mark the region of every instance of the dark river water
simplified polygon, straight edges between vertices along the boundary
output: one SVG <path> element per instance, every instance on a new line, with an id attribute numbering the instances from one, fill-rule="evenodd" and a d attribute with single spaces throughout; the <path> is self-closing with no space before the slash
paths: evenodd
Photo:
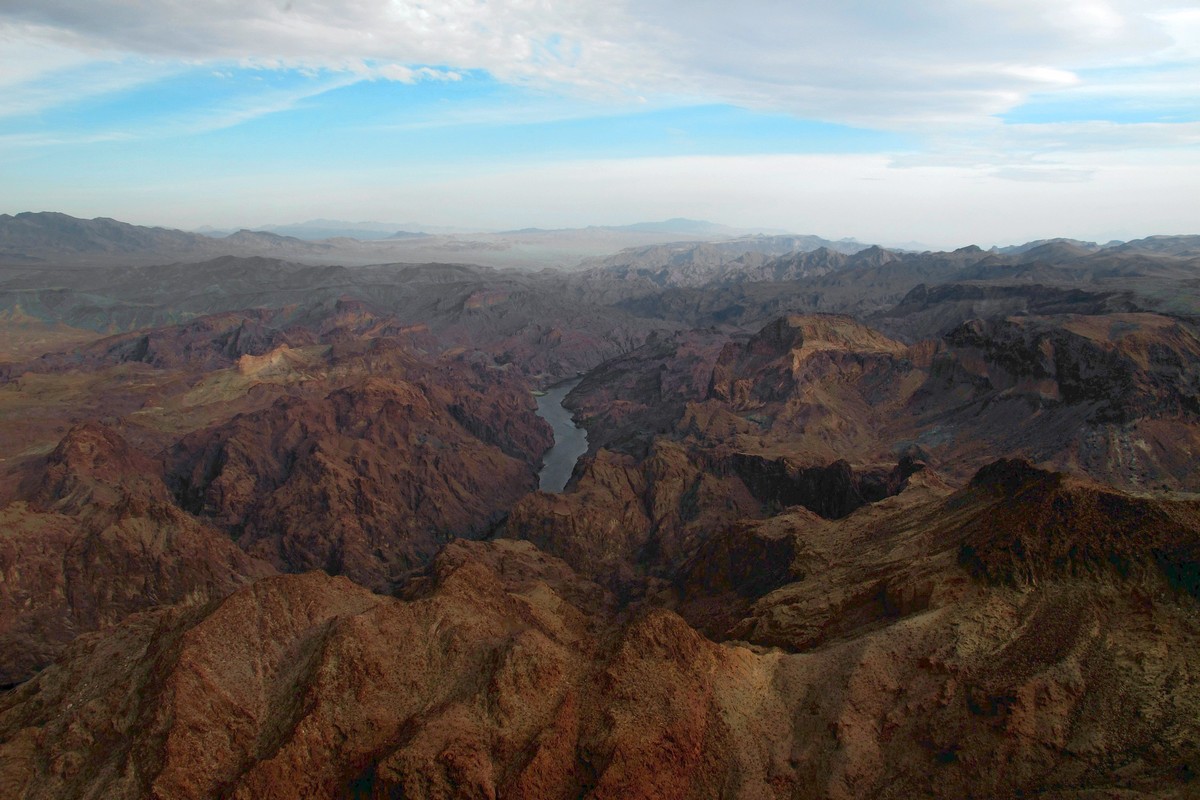
<path id="1" fill-rule="evenodd" d="M 562 400 L 579 382 L 579 378 L 551 387 L 544 396 L 537 397 L 537 414 L 550 423 L 554 431 L 555 443 L 551 449 L 544 457 L 544 466 L 539 475 L 539 488 L 543 491 L 556 493 L 561 492 L 571 475 L 576 462 L 587 450 L 588 445 L 586 431 L 575 426 L 570 412 L 562 406 Z"/>

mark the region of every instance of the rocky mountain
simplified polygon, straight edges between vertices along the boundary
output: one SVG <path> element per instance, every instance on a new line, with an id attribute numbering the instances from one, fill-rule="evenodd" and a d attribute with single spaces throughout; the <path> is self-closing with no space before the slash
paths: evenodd
<path id="1" fill-rule="evenodd" d="M 957 497 L 904 501 L 857 520 L 817 525 L 792 513 L 725 553 L 741 560 L 729 563 L 707 549 L 689 563 L 681 592 L 711 591 L 705 581 L 751 597 L 781 582 L 753 603 L 737 634 L 786 645 L 766 649 L 706 639 L 671 609 L 655 608 L 613 617 L 603 591 L 524 541 L 449 545 L 403 599 L 374 595 L 346 580 L 315 574 L 264 579 L 216 604 L 140 615 L 103 636 L 80 640 L 65 659 L 0 700 L 5 786 L 21 797 L 73 797 L 98 791 L 109 797 L 590 796 L 595 798 L 747 795 L 777 797 L 1020 795 L 1053 786 L 1063 798 L 1089 792 L 1150 796 L 1188 792 L 1196 751 L 1196 629 L 1191 596 L 1145 604 L 1176 584 L 1154 565 L 1117 573 L 1098 544 L 1101 569 L 1085 576 L 1054 570 L 1026 590 L 980 571 L 966 546 L 972 534 L 945 536 L 946 513 L 976 514 L 1045 480 L 1025 467 L 999 464 Z M 1194 509 L 1171 514 L 1195 537 Z M 764 571 L 789 554 L 791 566 L 783 573 Z M 1075 535 L 1100 543 L 1106 534 L 1083 529 Z M 682 610 L 710 619 L 692 599 Z"/>
<path id="2" fill-rule="evenodd" d="M 531 541 L 626 600 L 656 595 L 690 556 L 716 546 L 726 531 L 800 507 L 809 521 L 851 519 L 892 498 L 910 496 L 913 480 L 932 488 L 961 485 L 1001 453 L 1019 455 L 1128 492 L 1197 490 L 1191 453 L 1197 452 L 1194 370 L 1200 361 L 1195 330 L 1158 316 L 1119 315 L 1111 318 L 1025 319 L 995 329 L 967 323 L 941 341 L 908 347 L 845 317 L 810 316 L 780 319 L 744 341 L 701 332 L 654 341 L 590 374 L 567 399 L 589 431 L 590 451 L 565 495 L 530 494 L 514 506 L 501 535 Z M 1019 336 L 1026 349 L 1018 356 L 1012 336 Z M 983 330 L 988 346 L 972 337 Z"/>
<path id="3" fill-rule="evenodd" d="M 112 626 L 134 613 L 174 603 L 201 603 L 223 597 L 243 585 L 276 571 L 266 562 L 246 554 L 222 533 L 187 514 L 173 503 L 154 461 L 134 449 L 115 431 L 92 422 L 74 426 L 47 457 L 33 461 L 25 476 L 27 499 L 10 503 L 0 511 L 5 532 L 0 547 L 0 686 L 22 682 L 55 659 L 77 635 Z"/>
<path id="4" fill-rule="evenodd" d="M 919 284 L 910 291 L 893 307 L 866 316 L 871 325 L 909 341 L 943 336 L 969 319 L 993 319 L 1014 316 L 1051 316 L 1073 314 L 1086 316 L 1138 312 L 1142 306 L 1134 294 L 1128 291 L 1097 292 L 1079 288 L 1063 288 L 1042 284 L 996 284 L 974 281 L 930 286 Z"/>
<path id="5" fill-rule="evenodd" d="M 134 253 L 147 250 L 159 251 L 190 251 L 201 250 L 209 243 L 202 237 L 181 231 L 157 227 L 152 228 L 131 225 L 108 218 L 85 220 L 54 212 L 25 212 L 16 215 L 0 214 L 0 256 L 44 257 L 43 253 L 71 255 L 103 253 Z"/>
<path id="6" fill-rule="evenodd" d="M 205 262 L 154 267 L 91 268 L 69 276 L 72 287 L 45 288 L 43 273 L 24 272 L 0 284 L 0 304 L 53 324 L 103 331 L 135 329 L 94 346 L 110 352 L 103 359 L 122 361 L 156 359 L 158 337 L 174 338 L 196 326 L 204 330 L 229 312 L 254 309 L 241 317 L 255 327 L 254 337 L 297 343 L 305 339 L 302 333 L 289 338 L 283 331 L 298 325 L 307 329 L 334 326 L 347 308 L 358 307 L 364 316 L 353 335 L 362 335 L 374 323 L 412 331 L 424 325 L 442 346 L 486 350 L 500 363 L 512 363 L 541 383 L 554 383 L 638 345 L 650 331 L 668 327 L 592 302 L 580 302 L 569 296 L 562 276 L 548 277 L 461 265 L 385 265 L 358 268 L 306 266 L 276 259 L 224 257 Z M 45 359 L 60 365 L 100 355 L 93 349 Z M 161 358 L 173 358 L 168 346 Z"/>
<path id="7" fill-rule="evenodd" d="M 915 253 L 756 238 L 627 251 L 584 271 L 517 271 L 459 263 L 303 264 L 287 256 L 136 260 L 12 263 L 0 273 L 0 796 L 19 798 L 883 797 L 1191 797 L 1200 766 L 1200 309 L 1195 260 L 1182 236 L 1129 247 L 1053 240 L 1010 251 Z M 564 402 L 587 431 L 589 448 L 562 493 L 536 492 L 538 467 L 553 440 L 533 393 L 565 379 L 578 380 Z M 296 247 L 283 237 L 251 232 L 246 245 Z M 562 232 L 506 233 L 537 248 Z"/>
<path id="8" fill-rule="evenodd" d="M 1192 235 L 1166 236 L 1159 235 L 1126 242 L 1114 248 L 1117 252 L 1142 252 L 1191 258 L 1200 256 L 1200 236 Z"/>
<path id="9" fill-rule="evenodd" d="M 1115 247 L 1124 243 L 1117 241 L 1112 241 L 1105 245 L 1100 245 L 1094 242 L 1065 238 L 1056 238 L 1030 241 L 1023 244 L 996 248 L 996 252 L 1007 255 L 1012 254 L 1022 254 L 1045 248 L 1044 252 L 1056 252 L 1050 248 L 1058 248 L 1057 252 L 1068 252 L 1076 254 L 1094 253 L 1106 247 Z"/>
<path id="10" fill-rule="evenodd" d="M 142 263 L 164 259 L 199 259 L 223 254 L 250 255 L 281 253 L 288 257 L 310 257 L 330 253 L 333 249 L 330 245 L 308 242 L 271 233 L 242 230 L 220 239 L 173 229 L 132 225 L 108 218 L 85 220 L 54 212 L 25 212 L 15 215 L 0 215 L 0 263 L 45 263 L 49 264 Z"/>
<path id="11" fill-rule="evenodd" d="M 401 575 L 426 563 L 451 536 L 479 538 L 522 496 L 535 488 L 538 462 L 553 440 L 547 425 L 533 414 L 534 403 L 523 383 L 499 380 L 466 368 L 431 371 L 402 354 L 385 354 L 374 351 L 350 372 L 370 375 L 323 395 L 281 398 L 267 408 L 188 435 L 167 453 L 167 474 L 182 508 L 229 532 L 250 553 L 270 561 L 280 569 L 295 572 L 317 569 L 349 576 L 358 583 L 381 591 L 392 587 Z"/>
<path id="12" fill-rule="evenodd" d="M 110 624 L 141 608 L 222 596 L 248 579 L 281 570 L 326 569 L 382 590 L 427 561 L 450 536 L 483 536 L 519 497 L 536 487 L 537 465 L 552 439 L 520 374 L 452 356 L 431 361 L 413 347 L 411 337 L 387 338 L 385 325 L 371 325 L 369 336 L 347 340 L 346 328 L 334 326 L 327 334 L 298 327 L 281 333 L 264 314 L 241 316 L 230 314 L 134 336 L 110 337 L 75 355 L 32 361 L 5 382 L 0 441 L 5 442 L 3 512 L 9 522 L 0 555 L 7 593 L 0 635 L 19 645 L 0 661 L 0 676 L 12 683 L 44 665 L 75 635 Z M 365 321 L 348 309 L 331 322 Z"/>
<path id="13" fill-rule="evenodd" d="M 627 280 L 640 278 L 657 286 L 696 286 L 723 280 L 722 276 L 740 274 L 752 270 L 745 280 L 766 279 L 766 275 L 781 272 L 779 267 L 763 268 L 772 257 L 789 256 L 794 263 L 800 254 L 817 253 L 804 261 L 805 266 L 817 267 L 840 254 L 853 254 L 869 247 L 856 242 L 834 242 L 814 236 L 757 235 L 718 242 L 683 242 L 628 249 L 607 257 L 585 261 L 581 266 L 587 270 L 609 277 Z M 799 278 L 805 269 L 792 267 L 792 275 Z"/>

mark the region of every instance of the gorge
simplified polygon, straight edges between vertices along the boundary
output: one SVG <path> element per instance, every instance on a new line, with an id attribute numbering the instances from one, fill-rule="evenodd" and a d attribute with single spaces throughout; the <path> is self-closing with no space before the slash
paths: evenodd
<path id="1" fill-rule="evenodd" d="M 552 426 L 554 434 L 554 445 L 543 457 L 543 466 L 539 474 L 539 489 L 546 492 L 557 493 L 563 491 L 570 478 L 578 460 L 588 449 L 587 430 L 581 426 L 576 425 L 571 411 L 563 405 L 566 397 L 579 383 L 582 378 L 576 378 L 551 387 L 537 397 L 537 414 Z"/>
<path id="2" fill-rule="evenodd" d="M 1194 236 L 1098 248 L 1038 247 L 1032 255 L 967 248 L 947 253 L 797 251 L 773 258 L 764 250 L 808 245 L 788 239 L 643 248 L 562 270 L 530 272 L 441 264 L 310 267 L 258 256 L 155 266 L 46 268 L 27 259 L 0 268 L 0 506 L 0 796 L 18 798 L 733 798 L 1190 797 L 1200 772 L 1200 260 Z"/>

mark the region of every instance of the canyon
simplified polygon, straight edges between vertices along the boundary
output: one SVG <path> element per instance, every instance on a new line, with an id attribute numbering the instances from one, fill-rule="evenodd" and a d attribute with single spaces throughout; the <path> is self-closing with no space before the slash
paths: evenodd
<path id="1" fill-rule="evenodd" d="M 641 241 L 542 270 L 541 264 L 337 263 L 336 247 L 272 256 L 261 238 L 241 236 L 229 252 L 181 232 L 22 214 L 0 222 L 0 795 L 16 798 L 809 798 L 910 797 L 1187 798 L 1200 791 L 1200 241 L 1187 235 L 1096 245 L 1058 240 L 1005 249 L 918 253 L 796 235 Z"/>
<path id="2" fill-rule="evenodd" d="M 538 415 L 548 422 L 553 429 L 554 441 L 552 448 L 542 455 L 543 466 L 539 474 L 539 490 L 554 493 L 561 492 L 566 486 L 579 459 L 588 449 L 586 429 L 577 426 L 570 411 L 563 403 L 568 393 L 578 385 L 578 379 L 551 387 L 537 398 Z"/>

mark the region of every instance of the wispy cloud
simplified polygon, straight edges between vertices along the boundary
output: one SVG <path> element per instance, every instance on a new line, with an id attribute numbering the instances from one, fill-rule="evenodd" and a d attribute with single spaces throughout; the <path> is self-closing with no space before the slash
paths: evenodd
<path id="1" fill-rule="evenodd" d="M 214 107 L 199 109 L 173 117 L 164 124 L 143 131 L 140 135 L 147 138 L 165 135 L 181 135 L 203 133 L 232 127 L 255 119 L 295 108 L 305 101 L 354 83 L 358 80 L 357 76 L 336 74 L 331 76 L 316 75 L 313 80 L 298 88 L 265 91 L 251 94 Z"/>
<path id="2" fill-rule="evenodd" d="M 914 0 L 899 5 L 851 0 L 835 3 L 765 0 L 747 4 L 661 0 L 604 3 L 502 2 L 410 2 L 306 0 L 218 0 L 141 4 L 102 0 L 10 0 L 0 12 L 12 29 L 23 24 L 28 40 L 69 49 L 85 39 L 93 49 L 192 61 L 240 60 L 262 66 L 335 70 L 405 81 L 452 78 L 458 70 L 482 69 L 502 80 L 549 85 L 598 97 L 693 97 L 782 111 L 837 122 L 909 129 L 924 124 L 966 123 L 1011 109 L 1033 93 L 1082 89 L 1079 70 L 1198 60 L 1195 12 L 1161 0 L 1008 0 Z"/>
<path id="3" fill-rule="evenodd" d="M 207 133 L 233 127 L 266 116 L 294 109 L 314 98 L 363 80 L 360 74 L 344 72 L 332 73 L 318 72 L 294 85 L 279 87 L 239 84 L 236 91 L 159 113 L 148 103 L 147 116 L 127 119 L 117 115 L 100 115 L 96 118 L 64 124 L 47 123 L 10 133 L 0 133 L 0 149 L 73 146 L 118 142 L 134 142 Z M 182 70 L 166 74 L 145 66 L 105 75 L 92 73 L 83 81 L 74 69 L 40 77 L 40 89 L 71 98 L 73 103 L 100 94 L 126 92 L 151 83 L 151 73 L 160 83 L 187 73 Z M 22 101 L 25 95 L 19 94 L 0 105 L 0 117 L 45 112 L 51 106 Z M 212 75 L 219 81 L 224 76 L 239 76 L 239 69 Z M 133 80 L 133 75 L 142 75 L 142 80 Z"/>

